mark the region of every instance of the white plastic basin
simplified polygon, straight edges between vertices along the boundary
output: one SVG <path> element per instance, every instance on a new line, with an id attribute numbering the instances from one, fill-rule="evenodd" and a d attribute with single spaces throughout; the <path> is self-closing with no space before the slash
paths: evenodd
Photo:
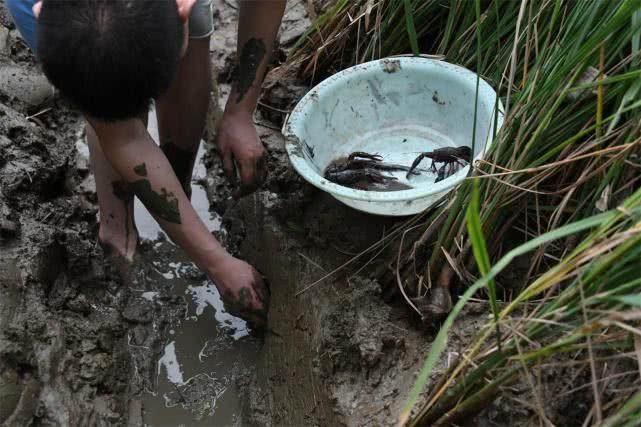
<path id="1" fill-rule="evenodd" d="M 417 57 L 395 57 L 365 63 L 343 70 L 320 83 L 303 97 L 290 114 L 283 127 L 287 151 L 293 167 L 305 180 L 352 207 L 369 213 L 393 216 L 409 215 L 423 211 L 463 180 L 468 173 L 469 165 L 441 181 L 435 182 L 437 175 L 427 171 L 432 160 L 425 158 L 419 167 L 423 169 L 420 175 L 406 179 L 404 172 L 387 173 L 413 188 L 399 191 L 367 191 L 354 189 L 333 183 L 322 177 L 326 167 L 335 159 L 360 151 L 382 155 L 383 161 L 410 166 L 419 153 L 449 146 L 472 146 L 477 75 L 467 69 L 441 61 Z M 474 156 L 477 160 L 489 146 L 494 135 L 496 92 L 481 78 L 479 88 Z M 503 121 L 502 106 L 499 101 L 499 112 L 496 122 L 499 129 Z"/>

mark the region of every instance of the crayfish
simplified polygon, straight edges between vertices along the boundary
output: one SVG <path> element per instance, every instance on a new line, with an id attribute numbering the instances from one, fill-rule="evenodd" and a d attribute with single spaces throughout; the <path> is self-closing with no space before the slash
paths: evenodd
<path id="1" fill-rule="evenodd" d="M 412 188 L 401 183 L 397 182 L 397 178 L 389 175 L 385 175 L 380 171 L 406 171 L 410 174 L 418 175 L 419 173 L 415 171 L 411 171 L 408 166 L 382 162 L 382 156 L 363 152 L 353 152 L 346 158 L 336 160 L 329 165 L 323 174 L 325 178 L 335 183 L 352 188 L 364 190 L 387 191 L 395 191 Z"/>
<path id="2" fill-rule="evenodd" d="M 446 169 L 449 165 L 449 174 L 452 174 L 452 165 L 466 166 L 462 161 L 470 164 L 471 158 L 471 148 L 467 146 L 461 146 L 459 147 L 448 147 L 440 148 L 430 152 L 421 153 L 413 162 L 407 173 L 407 179 L 409 179 L 412 174 L 415 174 L 415 170 L 424 158 L 428 158 L 432 159 L 430 168 L 433 172 L 437 172 L 436 163 L 445 163 L 438 171 L 437 182 L 445 178 Z"/>

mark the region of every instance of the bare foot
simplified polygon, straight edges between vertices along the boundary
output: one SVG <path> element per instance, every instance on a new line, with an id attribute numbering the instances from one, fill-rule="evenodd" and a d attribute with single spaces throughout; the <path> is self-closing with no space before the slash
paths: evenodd
<path id="1" fill-rule="evenodd" d="M 98 239 L 101 246 L 108 246 L 110 253 L 115 252 L 120 257 L 130 263 L 133 261 L 139 241 L 138 232 L 134 224 L 129 224 L 129 226 L 125 228 L 124 232 L 121 231 L 117 232 L 110 231 L 109 228 L 102 225 L 99 231 Z"/>
<path id="2" fill-rule="evenodd" d="M 99 237 L 99 243 L 103 251 L 105 261 L 107 266 L 114 268 L 121 280 L 123 285 L 130 285 L 133 281 L 133 272 L 134 260 L 138 243 L 138 238 L 137 233 L 130 233 L 134 236 L 129 235 L 130 240 L 128 244 L 124 244 L 118 245 L 114 244 L 112 240 L 103 239 Z"/>

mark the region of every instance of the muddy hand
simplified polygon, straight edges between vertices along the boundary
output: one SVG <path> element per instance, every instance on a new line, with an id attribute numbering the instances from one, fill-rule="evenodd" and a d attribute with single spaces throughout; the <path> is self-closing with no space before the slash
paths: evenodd
<path id="1" fill-rule="evenodd" d="M 237 200 L 245 196 L 254 192 L 262 186 L 266 179 L 267 173 L 267 168 L 265 167 L 266 161 L 264 156 L 256 160 L 255 164 L 245 164 L 245 169 L 241 164 L 240 173 L 241 180 L 239 186 L 233 194 L 233 198 Z"/>
<path id="2" fill-rule="evenodd" d="M 228 178 L 235 179 L 235 166 L 238 167 L 241 182 L 240 186 L 233 196 L 237 199 L 254 191 L 260 187 L 266 178 L 265 155 L 265 150 L 259 138 L 250 113 L 245 111 L 238 111 L 234 112 L 226 112 L 221 120 L 217 130 L 216 143 L 222 157 L 224 170 Z"/>
<path id="3" fill-rule="evenodd" d="M 262 330 L 266 327 L 270 296 L 269 290 L 261 274 L 248 264 L 243 261 L 231 257 L 221 268 L 221 272 L 215 278 L 223 302 L 227 311 L 231 314 L 246 320 L 251 328 L 257 330 Z"/>

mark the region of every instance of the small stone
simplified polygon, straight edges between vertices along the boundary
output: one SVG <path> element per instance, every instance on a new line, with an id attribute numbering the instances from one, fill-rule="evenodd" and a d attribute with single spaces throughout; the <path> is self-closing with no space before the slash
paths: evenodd
<path id="1" fill-rule="evenodd" d="M 71 300 L 67 301 L 66 306 L 72 311 L 85 315 L 91 313 L 91 307 L 89 303 L 84 295 L 80 294 L 75 298 Z"/>
<path id="2" fill-rule="evenodd" d="M 146 324 L 144 323 L 150 323 L 153 317 L 152 312 L 150 307 L 145 300 L 139 299 L 132 299 L 125 308 L 122 312 L 123 318 L 129 322 Z"/>
<path id="3" fill-rule="evenodd" d="M 10 52 L 10 46 L 9 39 L 10 33 L 9 29 L 3 26 L 0 26 L 0 56 L 8 56 Z"/>
<path id="4" fill-rule="evenodd" d="M 5 219 L 0 219 L 0 235 L 5 236 L 15 236 L 17 233 L 18 229 L 18 225 L 13 221 L 12 221 Z"/>

